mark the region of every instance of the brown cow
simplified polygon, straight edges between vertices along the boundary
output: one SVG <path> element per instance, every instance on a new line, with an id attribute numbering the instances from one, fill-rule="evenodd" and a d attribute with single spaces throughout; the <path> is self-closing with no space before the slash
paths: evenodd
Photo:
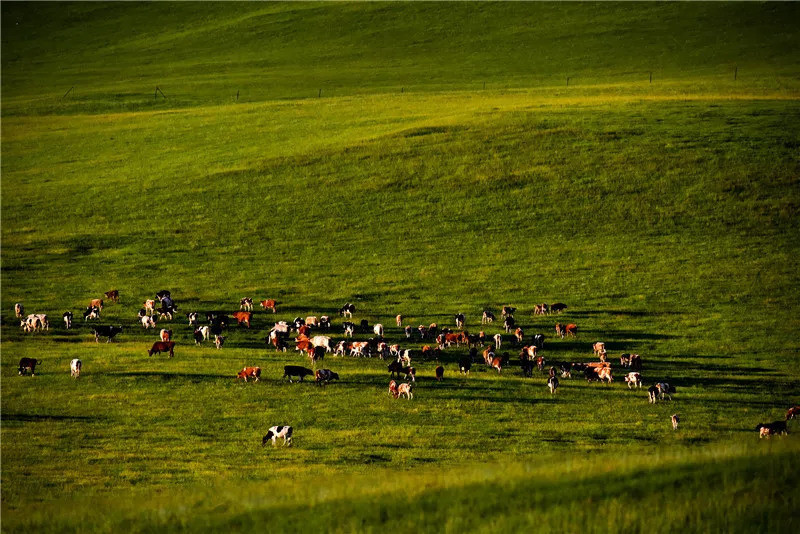
<path id="1" fill-rule="evenodd" d="M 117 289 L 113 289 L 109 291 L 104 293 L 104 294 L 107 299 L 117 303 L 119 302 L 119 292 Z"/>
<path id="2" fill-rule="evenodd" d="M 163 352 L 168 352 L 170 358 L 174 356 L 174 350 L 175 342 L 171 341 L 165 342 L 161 341 L 153 344 L 150 350 L 148 350 L 148 355 L 151 356 L 154 354 L 159 354 Z"/>
<path id="3" fill-rule="evenodd" d="M 577 333 L 578 329 L 577 325 L 572 323 L 567 325 L 565 329 L 566 335 L 570 336 L 577 337 Z"/>
<path id="4" fill-rule="evenodd" d="M 435 374 L 437 381 L 442 381 L 444 373 L 444 369 L 443 366 L 437 366 L 435 370 Z"/>
<path id="5" fill-rule="evenodd" d="M 237 311 L 232 314 L 237 321 L 238 325 L 244 325 L 248 328 L 250 328 L 250 323 L 252 316 L 252 312 L 246 311 Z"/>
<path id="6" fill-rule="evenodd" d="M 242 379 L 246 382 L 248 381 L 248 377 L 251 377 L 255 379 L 254 381 L 259 381 L 261 374 L 261 367 L 246 367 L 237 374 L 237 379 Z"/>
<path id="7" fill-rule="evenodd" d="M 788 409 L 786 414 L 785 419 L 786 420 L 794 419 L 797 415 L 800 415 L 800 406 L 794 406 Z"/>
<path id="8" fill-rule="evenodd" d="M 515 332 L 515 336 L 517 340 L 518 343 L 523 343 L 524 333 L 523 329 L 518 327 Z"/>
<path id="9" fill-rule="evenodd" d="M 103 300 L 101 299 L 91 299 L 89 307 L 95 307 L 99 308 L 102 312 L 103 306 Z"/>
<path id="10" fill-rule="evenodd" d="M 302 333 L 295 338 L 296 348 L 297 351 L 304 351 L 312 346 L 311 342 L 309 338 Z"/>
<path id="11" fill-rule="evenodd" d="M 276 313 L 276 301 L 272 299 L 268 299 L 260 302 L 260 306 L 266 310 L 267 309 L 271 309 L 273 313 Z"/>
<path id="12" fill-rule="evenodd" d="M 160 332 L 160 337 L 161 341 L 167 342 L 171 340 L 172 336 L 172 330 L 162 329 Z"/>

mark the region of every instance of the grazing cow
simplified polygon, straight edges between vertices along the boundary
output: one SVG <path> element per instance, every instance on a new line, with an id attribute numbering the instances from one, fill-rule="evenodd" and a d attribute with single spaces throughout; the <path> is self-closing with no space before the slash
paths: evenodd
<path id="1" fill-rule="evenodd" d="M 374 325 L 373 330 L 374 334 L 377 336 L 383 337 L 384 333 L 384 329 L 382 324 L 379 323 Z"/>
<path id="2" fill-rule="evenodd" d="M 243 297 L 245 298 L 240 299 L 240 310 L 251 311 L 252 311 L 253 306 L 253 302 L 252 298 L 248 297 Z"/>
<path id="3" fill-rule="evenodd" d="M 68 311 L 63 314 L 63 320 L 65 324 L 66 329 L 71 329 L 72 327 L 73 317 L 73 313 L 70 311 Z"/>
<path id="4" fill-rule="evenodd" d="M 363 333 L 368 333 L 370 330 L 368 321 L 366 319 L 362 319 L 360 323 L 360 328 Z"/>
<path id="5" fill-rule="evenodd" d="M 642 369 L 642 362 L 640 356 L 637 354 L 633 354 L 630 358 L 630 368 L 633 370 L 637 371 L 641 371 Z"/>
<path id="6" fill-rule="evenodd" d="M 507 356 L 505 353 L 500 356 L 495 356 L 490 358 L 490 364 L 491 368 L 497 369 L 499 375 L 500 374 L 503 366 L 507 363 Z"/>
<path id="7" fill-rule="evenodd" d="M 332 351 L 331 345 L 330 347 L 331 337 L 318 335 L 313 337 L 310 339 L 311 343 L 314 347 L 322 347 L 328 352 Z"/>
<path id="8" fill-rule="evenodd" d="M 169 307 L 162 306 L 156 310 L 159 315 L 159 319 L 167 319 L 171 321 L 173 318 L 173 312 L 177 309 L 171 306 Z"/>
<path id="9" fill-rule="evenodd" d="M 214 341 L 216 349 L 220 349 L 226 339 L 226 336 L 219 335 L 215 335 L 215 339 Z"/>
<path id="10" fill-rule="evenodd" d="M 172 334 L 173 334 L 172 330 L 162 329 L 160 332 L 160 339 L 163 341 L 170 341 L 172 338 Z"/>
<path id="11" fill-rule="evenodd" d="M 368 342 L 352 342 L 351 345 L 351 350 L 350 355 L 355 356 L 364 357 L 368 355 L 365 351 L 368 352 L 368 348 L 369 346 Z"/>
<path id="12" fill-rule="evenodd" d="M 237 324 L 241 327 L 243 325 L 250 329 L 250 324 L 252 317 L 252 312 L 248 311 L 237 311 L 232 314 L 233 318 L 237 320 Z"/>
<path id="13" fill-rule="evenodd" d="M 395 380 L 391 380 L 389 384 L 389 395 L 393 396 L 396 399 L 398 396 L 398 389 L 397 384 Z"/>
<path id="14" fill-rule="evenodd" d="M 786 413 L 785 420 L 789 421 L 787 420 L 794 419 L 799 413 L 800 415 L 800 406 L 793 406 L 788 409 Z"/>
<path id="15" fill-rule="evenodd" d="M 315 328 L 319 326 L 319 321 L 317 317 L 315 316 L 307 316 L 305 320 L 305 324 L 310 327 L 315 327 Z"/>
<path id="16" fill-rule="evenodd" d="M 345 336 L 350 337 L 352 337 L 354 333 L 355 328 L 355 324 L 351 322 L 344 322 L 343 324 Z"/>
<path id="17" fill-rule="evenodd" d="M 142 308 L 138 311 L 137 316 L 137 318 L 141 319 L 141 318 L 146 316 L 146 310 L 143 308 Z"/>
<path id="18" fill-rule="evenodd" d="M 114 337 L 123 331 L 123 327 L 121 326 L 99 325 L 92 328 L 96 341 L 99 344 L 99 337 L 107 337 L 107 343 L 111 341 Z"/>
<path id="19" fill-rule="evenodd" d="M 534 364 L 532 360 L 528 359 L 527 355 L 521 352 L 520 357 L 520 364 L 522 372 L 524 377 L 532 377 L 533 369 Z"/>
<path id="20" fill-rule="evenodd" d="M 397 327 L 401 327 L 402 326 L 403 316 L 400 314 L 399 313 L 396 317 L 396 323 Z"/>
<path id="21" fill-rule="evenodd" d="M 483 351 L 482 355 L 483 354 L 484 361 L 486 365 L 491 365 L 492 359 L 495 357 L 494 348 L 491 344 Z"/>
<path id="22" fill-rule="evenodd" d="M 246 367 L 237 374 L 237 379 L 242 379 L 246 382 L 248 381 L 248 377 L 254 378 L 254 381 L 259 381 L 261 374 L 261 367 Z"/>
<path id="23" fill-rule="evenodd" d="M 276 313 L 276 301 L 273 299 L 268 299 L 260 301 L 260 306 L 265 309 L 269 309 L 273 312 L 271 313 Z"/>
<path id="24" fill-rule="evenodd" d="M 506 333 L 510 333 L 514 328 L 516 326 L 515 323 L 513 316 L 509 316 L 504 319 L 504 329 Z"/>
<path id="25" fill-rule="evenodd" d="M 672 401 L 671 393 L 675 393 L 675 388 L 667 383 L 657 383 L 656 386 L 658 390 L 659 397 L 662 401 L 667 397 Z"/>
<path id="26" fill-rule="evenodd" d="M 620 355 L 620 363 L 621 367 L 626 368 L 630 368 L 631 360 L 631 355 L 627 353 Z"/>
<path id="27" fill-rule="evenodd" d="M 100 318 L 100 309 L 96 307 L 87 307 L 87 308 L 83 313 L 84 321 L 98 319 Z"/>
<path id="28" fill-rule="evenodd" d="M 46 315 L 42 314 L 29 314 L 20 324 L 25 332 L 32 332 L 38 330 L 42 330 L 49 329 L 49 323 Z"/>
<path id="29" fill-rule="evenodd" d="M 521 350 L 520 356 L 522 359 L 523 355 L 529 360 L 533 361 L 536 357 L 538 352 L 538 348 L 534 345 L 530 345 L 532 346 L 527 346 L 523 347 L 522 352 Z"/>
<path id="30" fill-rule="evenodd" d="M 603 342 L 595 342 L 593 345 L 593 354 L 595 355 L 599 355 L 606 352 L 605 349 L 605 343 Z"/>
<path id="31" fill-rule="evenodd" d="M 504 318 L 509 317 L 513 317 L 513 315 L 516 311 L 515 307 L 508 306 L 504 306 L 502 307 L 501 316 Z"/>
<path id="32" fill-rule="evenodd" d="M 350 303 L 346 303 L 341 309 L 340 307 L 339 313 L 340 315 L 345 317 L 352 318 L 353 314 L 355 310 L 356 309 L 354 305 Z"/>
<path id="33" fill-rule="evenodd" d="M 337 343 L 336 347 L 334 351 L 334 355 L 339 356 L 345 356 L 346 351 L 351 349 L 350 344 L 343 340 L 338 343 Z"/>
<path id="34" fill-rule="evenodd" d="M 628 385 L 629 389 L 631 389 L 634 387 L 641 388 L 642 384 L 642 378 L 640 373 L 636 372 L 630 372 L 623 378 Z"/>
<path id="35" fill-rule="evenodd" d="M 24 316 L 24 306 L 20 303 L 16 303 L 15 306 L 15 317 L 20 318 Z"/>
<path id="36" fill-rule="evenodd" d="M 524 336 L 524 332 L 522 328 L 518 327 L 515 331 L 515 336 L 518 343 L 522 343 L 523 341 Z"/>
<path id="37" fill-rule="evenodd" d="M 545 358 L 542 356 L 538 356 L 536 359 L 537 369 L 541 372 L 543 371 L 545 364 Z"/>
<path id="38" fill-rule="evenodd" d="M 560 313 L 567 309 L 567 305 L 563 303 L 555 303 L 550 306 L 550 311 L 554 313 Z"/>
<path id="39" fill-rule="evenodd" d="M 171 292 L 168 290 L 162 290 L 158 292 L 157 291 L 156 296 L 158 300 L 162 300 L 166 297 L 167 298 L 171 298 Z"/>
<path id="40" fill-rule="evenodd" d="M 577 325 L 572 323 L 567 325 L 566 324 L 565 331 L 566 335 L 569 336 L 577 337 L 577 333 L 578 329 Z"/>
<path id="41" fill-rule="evenodd" d="M 285 352 L 287 350 L 288 346 L 286 342 L 285 335 L 275 330 L 271 330 L 269 336 L 266 343 L 274 345 L 276 351 L 281 351 Z"/>
<path id="42" fill-rule="evenodd" d="M 532 341 L 533 346 L 537 347 L 537 349 L 542 350 L 544 345 L 544 335 L 540 333 L 533 336 Z"/>
<path id="43" fill-rule="evenodd" d="M 544 304 L 535 305 L 533 315 L 544 315 L 548 313 L 549 309 L 548 305 L 543 303 Z"/>
<path id="44" fill-rule="evenodd" d="M 104 304 L 102 299 L 92 299 L 90 302 L 89 307 L 96 307 L 100 310 L 102 311 Z"/>
<path id="45" fill-rule="evenodd" d="M 571 364 L 567 363 L 562 363 L 558 366 L 561 372 L 561 377 L 564 378 L 571 378 Z"/>
<path id="46" fill-rule="evenodd" d="M 410 349 L 400 351 L 398 357 L 398 361 L 403 364 L 407 366 L 409 366 L 411 362 L 411 353 Z"/>
<path id="47" fill-rule="evenodd" d="M 155 300 L 149 299 L 151 300 L 146 300 L 143 304 L 144 309 L 146 310 L 146 314 L 151 316 L 154 315 L 155 311 Z"/>
<path id="48" fill-rule="evenodd" d="M 321 316 L 319 320 L 319 328 L 322 329 L 327 330 L 331 328 L 331 324 L 329 316 Z"/>
<path id="49" fill-rule="evenodd" d="M 648 388 L 648 395 L 649 403 L 654 404 L 656 403 L 658 395 L 658 390 L 657 386 L 653 385 Z"/>
<path id="50" fill-rule="evenodd" d="M 435 376 L 437 381 L 442 381 L 444 373 L 444 367 L 440 365 L 436 367 L 435 372 Z"/>
<path id="51" fill-rule="evenodd" d="M 408 366 L 404 366 L 406 367 L 403 367 L 402 371 L 405 375 L 404 379 L 408 379 L 411 378 L 411 382 L 415 382 L 416 371 L 414 367 Z"/>
<path id="52" fill-rule="evenodd" d="M 196 326 L 199 324 L 198 319 L 198 313 L 196 312 L 191 312 L 186 314 L 186 316 L 188 320 L 188 324 L 191 326 Z"/>
<path id="53" fill-rule="evenodd" d="M 71 377 L 78 378 L 80 375 L 82 368 L 82 361 L 76 358 L 70 361 L 70 365 Z"/>
<path id="54" fill-rule="evenodd" d="M 776 421 L 771 423 L 765 424 L 760 424 L 754 429 L 759 432 L 761 437 L 768 437 L 774 435 L 788 434 L 788 431 L 785 419 L 784 421 Z"/>
<path id="55" fill-rule="evenodd" d="M 559 323 L 555 323 L 555 330 L 557 335 L 558 335 L 563 339 L 564 339 L 566 332 L 566 330 L 564 326 Z"/>
<path id="56" fill-rule="evenodd" d="M 679 421 L 679 415 L 674 413 L 671 417 L 671 420 L 674 431 L 678 429 Z"/>
<path id="57" fill-rule="evenodd" d="M 203 340 L 208 340 L 210 339 L 211 327 L 207 326 L 203 326 L 196 329 L 202 334 L 203 338 Z"/>
<path id="58" fill-rule="evenodd" d="M 471 368 L 472 360 L 471 356 L 462 356 L 459 360 L 459 370 L 461 374 L 468 375 Z"/>
<path id="59" fill-rule="evenodd" d="M 547 385 L 550 390 L 551 394 L 554 394 L 559 386 L 559 381 L 557 377 L 556 376 L 552 376 L 548 378 Z"/>
<path id="60" fill-rule="evenodd" d="M 493 313 L 487 310 L 484 310 L 482 316 L 482 324 L 486 324 L 491 323 L 494 321 L 495 317 Z"/>
<path id="61" fill-rule="evenodd" d="M 494 337 L 495 344 L 498 349 L 502 346 L 502 335 L 498 333 Z"/>
<path id="62" fill-rule="evenodd" d="M 141 323 L 142 325 L 145 329 L 154 328 L 156 327 L 156 322 L 154 318 L 150 316 L 143 316 L 145 317 L 141 317 Z"/>
<path id="63" fill-rule="evenodd" d="M 28 358 L 24 357 L 20 359 L 18 369 L 20 375 L 25 375 L 29 370 L 32 377 L 35 375 L 35 369 L 37 365 L 41 365 L 42 361 L 32 358 Z"/>
<path id="64" fill-rule="evenodd" d="M 412 335 L 412 332 L 413 330 L 411 326 L 406 326 L 404 330 L 405 335 L 407 339 L 410 339 Z"/>
<path id="65" fill-rule="evenodd" d="M 388 358 L 390 355 L 390 350 L 388 344 L 385 342 L 378 342 L 376 349 L 378 356 L 382 359 Z"/>
<path id="66" fill-rule="evenodd" d="M 291 365 L 285 365 L 284 368 L 284 374 L 282 378 L 289 378 L 290 384 L 292 381 L 292 377 L 295 376 L 299 377 L 299 381 L 303 382 L 305 376 L 314 376 L 314 371 L 311 369 L 305 368 L 301 366 Z"/>
<path id="67" fill-rule="evenodd" d="M 151 349 L 148 350 L 148 355 L 151 356 L 154 354 L 159 354 L 163 352 L 167 352 L 170 358 L 174 356 L 174 350 L 175 342 L 171 341 L 166 342 L 157 342 L 152 345 Z"/>
<path id="68" fill-rule="evenodd" d="M 339 380 L 339 375 L 335 372 L 328 369 L 322 369 L 316 371 L 315 378 L 317 384 L 320 385 L 326 384 L 332 380 Z"/>
<path id="69" fill-rule="evenodd" d="M 423 340 L 427 338 L 428 332 L 428 328 L 423 325 L 419 325 L 418 330 L 421 339 Z"/>
<path id="70" fill-rule="evenodd" d="M 307 325 L 303 324 L 297 328 L 298 336 L 308 336 L 311 332 L 311 327 Z"/>
<path id="71" fill-rule="evenodd" d="M 292 436 L 293 430 L 291 426 L 286 426 L 280 425 L 269 428 L 267 433 L 262 440 L 262 447 L 266 445 L 267 442 L 271 440 L 274 448 L 277 438 L 282 438 L 284 446 L 290 447 L 292 443 Z"/>
<path id="72" fill-rule="evenodd" d="M 403 395 L 406 395 L 406 397 L 409 401 L 413 396 L 413 388 L 412 384 L 408 383 L 403 383 L 398 386 L 398 398 Z"/>
<path id="73" fill-rule="evenodd" d="M 113 289 L 109 291 L 104 293 L 104 295 L 107 299 L 116 303 L 118 303 L 120 299 L 119 295 L 119 291 L 117 289 Z"/>
<path id="74" fill-rule="evenodd" d="M 462 328 L 464 327 L 465 317 L 463 313 L 459 313 L 455 315 L 455 320 L 456 328 Z"/>

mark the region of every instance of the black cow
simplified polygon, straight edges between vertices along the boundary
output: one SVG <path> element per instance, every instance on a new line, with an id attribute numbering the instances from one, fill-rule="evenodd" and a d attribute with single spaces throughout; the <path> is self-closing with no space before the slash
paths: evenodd
<path id="1" fill-rule="evenodd" d="M 544 335 L 542 334 L 537 334 L 533 336 L 532 340 L 532 344 L 537 347 L 537 349 L 541 350 L 543 349 L 544 341 Z"/>
<path id="2" fill-rule="evenodd" d="M 92 328 L 97 343 L 100 337 L 107 337 L 107 343 L 111 341 L 114 337 L 123 331 L 123 326 L 99 325 Z"/>
<path id="3" fill-rule="evenodd" d="M 19 375 L 25 375 L 29 369 L 31 376 L 34 376 L 35 370 L 36 365 L 41 365 L 41 360 L 35 360 L 37 359 L 22 357 L 19 362 Z"/>
<path id="4" fill-rule="evenodd" d="M 284 374 L 282 378 L 287 378 L 288 376 L 290 382 L 292 382 L 292 377 L 295 376 L 299 377 L 299 381 L 302 382 L 305 376 L 314 376 L 314 371 L 310 369 L 301 366 L 291 365 L 285 365 L 284 368 Z"/>
<path id="5" fill-rule="evenodd" d="M 369 333 L 370 329 L 368 321 L 366 319 L 362 319 L 360 323 L 360 327 L 363 333 Z"/>
<path id="6" fill-rule="evenodd" d="M 468 374 L 471 368 L 472 360 L 472 356 L 470 355 L 468 356 L 462 356 L 459 360 L 459 369 L 462 374 Z M 477 349 L 475 352 L 477 353 Z"/>
<path id="7" fill-rule="evenodd" d="M 162 290 L 156 293 L 156 299 L 161 301 L 164 297 L 171 298 L 171 292 L 167 290 Z"/>
<path id="8" fill-rule="evenodd" d="M 550 311 L 553 313 L 560 313 L 566 309 L 567 309 L 567 305 L 563 303 L 555 303 L 550 306 Z"/>
<path id="9" fill-rule="evenodd" d="M 100 315 L 100 311 L 99 307 L 93 306 L 89 306 L 83 313 L 84 320 L 95 319 L 99 319 Z"/>

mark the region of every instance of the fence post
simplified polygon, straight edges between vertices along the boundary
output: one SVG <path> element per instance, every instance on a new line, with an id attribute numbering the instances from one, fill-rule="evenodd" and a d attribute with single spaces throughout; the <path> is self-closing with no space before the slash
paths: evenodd
<path id="1" fill-rule="evenodd" d="M 566 85 L 569 86 L 570 77 L 567 77 L 566 81 Z"/>
<path id="2" fill-rule="evenodd" d="M 734 78 L 735 82 L 737 80 L 738 72 L 738 66 L 735 66 Z"/>
<path id="3" fill-rule="evenodd" d="M 650 71 L 649 74 L 649 83 L 653 84 L 652 83 L 652 71 Z"/>
<path id="4" fill-rule="evenodd" d="M 237 90 L 236 98 L 236 102 L 238 102 L 239 96 L 239 90 Z"/>

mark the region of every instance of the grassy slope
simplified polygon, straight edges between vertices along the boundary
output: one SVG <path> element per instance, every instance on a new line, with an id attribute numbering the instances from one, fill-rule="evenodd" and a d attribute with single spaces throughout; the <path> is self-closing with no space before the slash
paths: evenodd
<path id="1" fill-rule="evenodd" d="M 3 351 L 3 528 L 138 528 L 238 526 L 250 531 L 280 509 L 301 528 L 376 529 L 400 520 L 429 530 L 536 526 L 540 529 L 642 529 L 657 514 L 665 528 L 790 529 L 793 439 L 779 445 L 752 444 L 754 423 L 775 419 L 800 396 L 797 349 L 798 115 L 796 34 L 786 28 L 797 8 L 790 4 L 591 6 L 536 4 L 203 5 L 204 17 L 190 5 L 3 6 Z M 387 379 L 381 361 L 325 361 L 345 379 L 324 390 L 280 384 L 281 366 L 301 358 L 262 350 L 264 331 L 275 317 L 258 313 L 255 332 L 232 331 L 224 351 L 191 347 L 189 327 L 176 324 L 179 353 L 173 361 L 149 359 L 143 351 L 154 335 L 137 330 L 132 320 L 142 300 L 161 287 L 170 287 L 185 309 L 233 309 L 240 296 L 277 297 L 284 305 L 278 318 L 334 311 L 344 300 L 357 300 L 361 317 L 389 324 L 402 311 L 411 323 L 450 322 L 450 314 L 464 310 L 473 330 L 482 306 L 519 305 L 526 332 L 545 331 L 549 360 L 587 360 L 589 341 L 605 339 L 612 353 L 642 352 L 648 381 L 665 378 L 680 386 L 675 405 L 652 406 L 619 383 L 607 387 L 566 380 L 557 399 L 551 399 L 542 379 L 523 380 L 515 369 L 500 379 L 478 368 L 470 380 L 453 379 L 458 350 L 449 351 L 444 362 L 451 380 L 439 387 L 423 378 L 413 403 L 395 404 L 382 393 Z M 93 346 L 85 328 L 27 337 L 15 329 L 9 313 L 16 301 L 55 317 L 112 287 L 120 287 L 124 303 L 107 308 L 104 322 L 130 326 L 117 345 Z M 563 300 L 583 333 L 579 342 L 551 339 L 553 318 L 530 318 L 533 302 Z M 266 453 L 255 445 L 266 424 L 286 420 L 299 428 L 296 449 Z M 236 386 L 229 377 L 246 363 L 265 368 L 265 384 Z M 15 379 L 14 364 L 23 355 L 46 360 L 37 379 Z M 132 86 L 160 84 L 167 71 L 169 100 L 155 104 Z M 283 101 L 325 81 L 342 97 Z M 546 87 L 566 69 L 593 82 L 576 87 Z M 217 94 L 234 80 L 249 91 L 238 106 Z M 476 73 L 510 90 L 465 91 Z M 733 82 L 719 78 L 734 62 L 759 75 Z M 674 76 L 650 87 L 633 72 L 653 68 Z M 87 374 L 76 384 L 65 372 L 71 357 L 83 358 Z M 422 74 L 413 94 L 382 93 Z M 93 88 L 57 103 L 64 84 Z M 668 430 L 668 415 L 678 410 L 685 420 L 680 434 Z M 546 74 L 542 80 L 525 78 L 531 63 Z M 530 495 L 533 511 L 521 510 L 519 495 Z M 434 362 L 418 362 L 421 375 L 431 376 Z M 98 505 L 114 509 L 100 519 L 90 515 Z M 318 501 L 312 520 L 305 507 Z M 599 500 L 598 514 L 584 510 Z"/>

